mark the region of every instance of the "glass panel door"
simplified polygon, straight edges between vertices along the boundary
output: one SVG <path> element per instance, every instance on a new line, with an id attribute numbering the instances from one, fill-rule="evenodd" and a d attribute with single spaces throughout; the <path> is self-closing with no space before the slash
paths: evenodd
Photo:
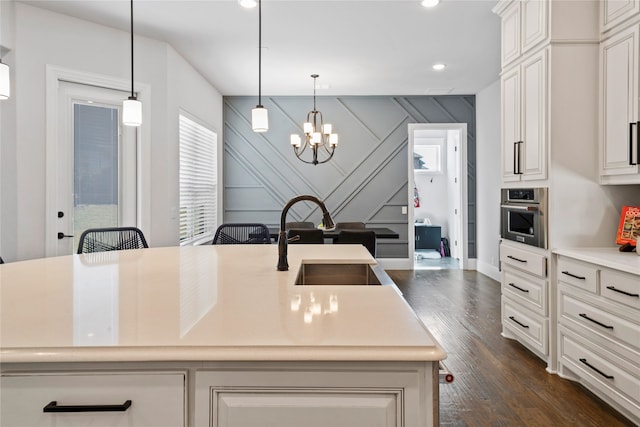
<path id="1" fill-rule="evenodd" d="M 74 248 L 78 246 L 79 237 L 82 232 L 89 228 L 102 227 L 118 227 L 118 108 L 74 103 L 74 179 L 73 222 Z"/>

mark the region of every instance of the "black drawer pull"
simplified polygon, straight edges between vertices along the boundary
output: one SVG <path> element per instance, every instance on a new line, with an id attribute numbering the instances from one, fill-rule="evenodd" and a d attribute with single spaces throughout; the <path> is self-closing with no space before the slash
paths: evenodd
<path id="1" fill-rule="evenodd" d="M 506 257 L 522 263 L 526 263 L 527 261 L 528 260 L 524 260 L 514 257 L 510 255 L 509 255 Z"/>
<path id="2" fill-rule="evenodd" d="M 524 289 L 518 286 L 513 283 L 508 283 L 508 285 L 523 292 L 528 293 L 529 293 L 529 291 L 528 289 Z"/>
<path id="3" fill-rule="evenodd" d="M 516 319 L 515 318 L 514 316 L 509 316 L 509 319 L 516 323 L 522 327 L 525 328 L 529 328 L 529 326 L 522 323 Z"/>
<path id="4" fill-rule="evenodd" d="M 579 313 L 579 316 L 596 324 L 604 328 L 609 329 L 614 329 L 614 327 L 609 325 L 604 324 L 594 319 L 590 318 L 587 314 L 583 313 Z"/>
<path id="5" fill-rule="evenodd" d="M 571 273 L 567 271 L 562 271 L 562 274 L 564 274 L 577 279 L 582 280 L 586 280 L 586 277 L 582 276 L 578 276 Z"/>
<path id="6" fill-rule="evenodd" d="M 606 288 L 615 292 L 616 292 L 629 296 L 639 298 L 640 296 L 640 294 L 635 294 L 627 292 L 623 290 L 617 289 L 613 286 L 607 286 Z"/>
<path id="7" fill-rule="evenodd" d="M 602 376 L 608 379 L 613 380 L 614 378 L 614 376 L 605 374 L 597 368 L 590 364 L 590 362 L 589 364 L 585 358 L 580 358 L 579 361 L 593 370 Z"/>
<path id="8" fill-rule="evenodd" d="M 126 411 L 132 404 L 132 400 L 126 400 L 123 404 L 119 405 L 58 405 L 56 401 L 52 401 L 43 408 L 43 412 L 119 412 Z"/>

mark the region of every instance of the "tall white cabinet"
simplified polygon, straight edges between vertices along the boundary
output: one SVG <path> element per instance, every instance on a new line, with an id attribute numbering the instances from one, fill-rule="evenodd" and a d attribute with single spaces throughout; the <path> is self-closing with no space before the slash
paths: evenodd
<path id="1" fill-rule="evenodd" d="M 600 117 L 600 179 L 603 184 L 629 184 L 640 183 L 640 100 L 639 96 L 640 72 L 640 15 L 637 1 L 624 2 L 610 0 L 602 2 L 602 41 L 600 45 L 600 96 L 601 100 Z"/>

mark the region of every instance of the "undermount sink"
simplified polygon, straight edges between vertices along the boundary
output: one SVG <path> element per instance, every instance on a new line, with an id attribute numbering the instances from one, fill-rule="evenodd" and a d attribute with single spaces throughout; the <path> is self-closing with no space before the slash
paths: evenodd
<path id="1" fill-rule="evenodd" d="M 384 270 L 379 265 L 361 264 L 323 264 L 303 263 L 300 268 L 294 285 L 395 285 L 394 283 Z"/>

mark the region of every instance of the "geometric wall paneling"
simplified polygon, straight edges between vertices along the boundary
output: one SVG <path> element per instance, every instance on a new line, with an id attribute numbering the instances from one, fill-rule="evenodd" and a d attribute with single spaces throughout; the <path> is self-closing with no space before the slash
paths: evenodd
<path id="1" fill-rule="evenodd" d="M 470 231 L 475 229 L 475 96 L 367 96 L 317 97 L 317 109 L 322 112 L 325 122 L 331 123 L 341 138 L 332 160 L 315 166 L 304 163 L 297 159 L 289 142 L 289 134 L 294 133 L 302 134 L 301 126 L 313 104 L 310 96 L 294 97 L 263 97 L 262 103 L 269 111 L 269 132 L 256 133 L 251 130 L 250 112 L 255 106 L 255 97 L 224 97 L 224 206 L 223 221 L 228 222 L 262 222 L 270 226 L 279 226 L 281 208 L 293 197 L 303 194 L 312 194 L 323 200 L 336 221 L 362 221 L 372 225 L 391 228 L 400 234 L 400 239 L 383 239 L 378 242 L 378 258 L 406 258 L 408 254 L 407 231 L 407 215 L 402 214 L 401 207 L 407 205 L 407 148 L 408 144 L 407 125 L 411 123 L 467 123 L 469 204 Z M 315 204 L 305 202 L 294 205 L 287 215 L 287 221 L 322 221 L 321 213 Z M 469 258 L 475 257 L 475 233 L 469 232 Z"/>

